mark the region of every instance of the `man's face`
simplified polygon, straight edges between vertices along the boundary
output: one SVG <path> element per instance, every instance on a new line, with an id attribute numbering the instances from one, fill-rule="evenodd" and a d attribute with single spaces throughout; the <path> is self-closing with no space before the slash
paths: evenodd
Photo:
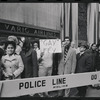
<path id="1" fill-rule="evenodd" d="M 38 44 L 36 43 L 34 43 L 34 48 L 37 49 L 38 48 Z"/>
<path id="2" fill-rule="evenodd" d="M 84 52 L 85 51 L 85 47 L 84 46 L 80 46 L 80 52 Z"/>
<path id="3" fill-rule="evenodd" d="M 70 40 L 69 39 L 65 39 L 65 45 L 69 45 L 70 44 Z"/>
<path id="4" fill-rule="evenodd" d="M 92 47 L 92 50 L 96 50 L 96 45 L 95 43 Z"/>

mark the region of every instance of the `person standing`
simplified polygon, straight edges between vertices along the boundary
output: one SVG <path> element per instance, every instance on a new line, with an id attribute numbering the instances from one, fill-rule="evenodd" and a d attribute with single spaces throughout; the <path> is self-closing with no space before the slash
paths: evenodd
<path id="1" fill-rule="evenodd" d="M 2 69 L 1 67 L 2 63 L 1 64 L 1 59 L 5 52 L 4 51 L 5 45 L 5 41 L 0 41 L 0 80 L 4 79 L 3 78 Z"/>
<path id="2" fill-rule="evenodd" d="M 97 47 L 96 49 L 96 45 L 97 44 L 93 43 L 90 48 L 91 49 L 89 49 L 86 51 L 89 55 L 90 53 L 91 59 L 92 57 L 92 62 L 91 71 L 95 71 L 95 67 L 96 61 L 95 63 L 96 59 L 96 54 L 97 52 L 96 51 Z"/>
<path id="3" fill-rule="evenodd" d="M 100 71 L 100 44 L 97 44 L 97 51 L 95 63 L 95 69 L 94 67 L 95 71 Z"/>
<path id="4" fill-rule="evenodd" d="M 24 68 L 23 62 L 20 55 L 17 55 L 15 52 L 16 47 L 16 43 L 12 41 L 7 41 L 6 45 L 5 46 L 6 51 L 6 55 L 2 56 L 1 62 L 2 60 L 2 66 L 4 78 L 6 80 L 18 79 L 21 78 L 21 73 L 23 72 Z"/>
<path id="5" fill-rule="evenodd" d="M 95 62 L 95 68 L 94 66 L 95 71 L 100 71 L 100 43 L 98 44 L 97 45 L 97 50 Z M 100 84 L 94 84 L 94 86 L 93 87 L 99 90 L 100 88 Z"/>
<path id="6" fill-rule="evenodd" d="M 86 43 L 81 43 L 80 49 L 80 53 L 78 53 L 76 57 L 77 59 L 76 68 L 75 73 L 81 73 L 90 72 L 91 71 L 92 61 L 91 55 L 86 52 L 87 47 Z M 78 92 L 78 96 L 83 97 L 85 97 L 87 88 L 87 86 L 83 86 L 81 87 L 77 87 Z"/>
<path id="7" fill-rule="evenodd" d="M 39 77 L 47 76 L 51 76 L 52 75 L 53 65 L 53 53 L 48 52 L 48 49 L 43 49 L 45 50 L 41 52 L 39 60 L 39 72 L 38 73 Z M 39 93 L 39 96 L 42 97 L 47 96 L 45 97 L 50 97 L 49 92 L 45 92 L 43 93 Z"/>
<path id="8" fill-rule="evenodd" d="M 36 51 L 37 55 L 37 60 L 39 60 L 41 56 L 41 54 L 40 50 L 38 46 L 38 43 L 36 42 L 34 42 L 33 46 L 34 44 L 34 50 Z"/>
<path id="9" fill-rule="evenodd" d="M 32 49 L 34 48 L 31 47 L 30 40 L 29 39 L 25 39 L 25 40 L 22 51 L 20 53 L 21 56 L 25 67 L 24 70 L 22 74 L 22 78 L 27 78 L 38 77 L 38 69 L 37 56 L 36 51 Z"/>
<path id="10" fill-rule="evenodd" d="M 71 74 L 75 72 L 76 64 L 76 53 L 75 49 L 71 47 L 71 41 L 69 37 L 65 37 L 65 40 L 62 46 L 62 51 L 61 58 L 58 68 L 58 75 L 69 74 Z M 65 89 L 64 92 L 64 97 L 69 97 L 70 89 Z"/>

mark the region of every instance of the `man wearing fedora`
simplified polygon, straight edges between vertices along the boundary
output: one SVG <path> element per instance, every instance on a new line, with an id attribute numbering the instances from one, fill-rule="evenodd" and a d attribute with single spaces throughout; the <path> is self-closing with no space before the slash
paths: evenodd
<path id="1" fill-rule="evenodd" d="M 85 51 L 87 51 L 87 44 L 83 42 L 84 43 L 81 43 L 80 49 L 80 53 L 77 54 L 76 58 L 77 60 L 75 73 L 81 73 L 90 72 L 91 70 L 92 63 L 92 59 L 90 55 L 91 54 L 89 54 Z M 87 88 L 87 86 L 83 86 L 81 87 L 77 87 L 78 92 L 78 96 L 83 97 L 85 97 Z"/>

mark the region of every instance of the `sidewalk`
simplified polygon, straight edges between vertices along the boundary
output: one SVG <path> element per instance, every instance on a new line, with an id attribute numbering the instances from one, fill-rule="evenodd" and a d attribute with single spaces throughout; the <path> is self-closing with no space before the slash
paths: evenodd
<path id="1" fill-rule="evenodd" d="M 88 87 L 86 95 L 86 97 L 100 97 L 100 90 L 94 89 L 90 87 Z"/>

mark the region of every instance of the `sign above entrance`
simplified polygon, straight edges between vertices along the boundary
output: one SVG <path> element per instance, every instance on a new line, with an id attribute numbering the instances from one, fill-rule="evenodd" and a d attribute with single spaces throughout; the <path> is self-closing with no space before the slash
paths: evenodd
<path id="1" fill-rule="evenodd" d="M 9 34 L 27 36 L 31 36 L 45 38 L 60 38 L 60 32 L 58 31 L 53 30 L 45 28 L 33 26 L 31 25 L 27 25 L 20 23 L 8 21 L 4 21 L 0 20 L 0 33 L 1 33 L 5 34 L 3 33 L 7 34 L 8 33 Z"/>

